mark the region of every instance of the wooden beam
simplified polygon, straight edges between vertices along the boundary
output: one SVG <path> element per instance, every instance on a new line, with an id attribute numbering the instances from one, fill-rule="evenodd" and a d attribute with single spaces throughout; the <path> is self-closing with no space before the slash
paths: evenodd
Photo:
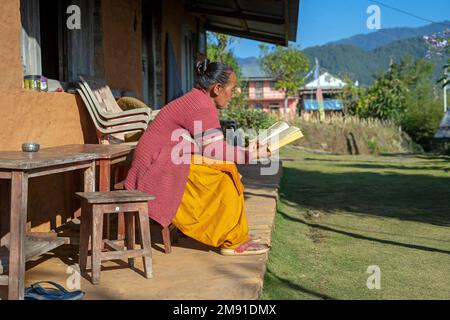
<path id="1" fill-rule="evenodd" d="M 11 179 L 12 175 L 11 172 L 8 172 L 0 171 L 0 179 Z"/>
<path id="2" fill-rule="evenodd" d="M 210 15 L 224 17 L 235 18 L 240 20 L 243 19 L 249 21 L 254 21 L 280 25 L 285 24 L 285 19 L 277 17 L 269 16 L 263 16 L 251 14 L 245 14 L 239 11 L 224 11 L 213 9 L 209 9 L 189 6 L 185 9 L 189 12 L 193 14 L 204 15 Z"/>
<path id="3" fill-rule="evenodd" d="M 85 162 L 80 162 L 76 164 L 74 163 L 73 165 L 69 166 L 67 164 L 55 165 L 50 168 L 51 167 L 40 168 L 34 169 L 29 171 L 29 178 L 31 178 L 43 176 L 53 174 L 62 173 L 77 170 L 86 168 L 90 169 L 92 161 L 87 161 Z"/>
<path id="4" fill-rule="evenodd" d="M 248 32 L 249 30 L 248 24 L 246 20 L 244 19 L 240 19 L 241 24 L 244 30 L 244 31 Z M 236 11 L 239 12 L 241 11 L 240 4 L 239 6 L 238 0 L 235 0 L 233 1 Z"/>
<path id="5" fill-rule="evenodd" d="M 283 0 L 284 14 L 285 21 L 284 25 L 285 35 L 285 39 L 286 47 L 289 43 L 289 22 L 290 24 L 289 17 L 289 11 L 288 0 Z"/>
<path id="6" fill-rule="evenodd" d="M 248 32 L 239 30 L 235 30 L 226 28 L 219 27 L 208 25 L 206 25 L 205 28 L 210 31 L 220 33 L 227 34 L 239 37 L 243 37 L 252 39 L 260 41 L 267 42 L 280 45 L 286 45 L 286 40 L 283 38 L 253 33 L 254 32 Z"/>

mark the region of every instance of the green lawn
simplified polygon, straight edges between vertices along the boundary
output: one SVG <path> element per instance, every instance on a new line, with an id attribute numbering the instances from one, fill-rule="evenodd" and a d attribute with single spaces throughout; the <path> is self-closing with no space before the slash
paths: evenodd
<path id="1" fill-rule="evenodd" d="M 450 158 L 417 156 L 336 156 L 307 154 L 289 148 L 283 151 L 284 165 L 280 196 L 273 236 L 273 243 L 264 284 L 263 299 L 450 299 L 450 172 L 443 170 L 450 166 Z M 377 265 L 381 270 L 381 289 L 368 290 L 366 283 L 368 278 L 367 267 Z"/>

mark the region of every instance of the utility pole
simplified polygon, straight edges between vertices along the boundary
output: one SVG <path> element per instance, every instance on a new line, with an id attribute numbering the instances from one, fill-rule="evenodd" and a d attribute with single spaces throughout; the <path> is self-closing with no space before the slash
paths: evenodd
<path id="1" fill-rule="evenodd" d="M 315 77 L 317 81 L 316 99 L 318 103 L 319 118 L 321 122 L 325 120 L 324 104 L 323 97 L 320 80 L 320 72 L 319 61 L 316 57 L 315 59 L 316 65 L 315 73 Z"/>
<path id="2" fill-rule="evenodd" d="M 444 113 L 448 112 L 447 111 L 447 85 L 445 85 L 443 89 L 444 91 L 443 99 L 444 101 Z M 445 69 L 445 75 L 448 75 L 448 71 L 449 70 Z"/>

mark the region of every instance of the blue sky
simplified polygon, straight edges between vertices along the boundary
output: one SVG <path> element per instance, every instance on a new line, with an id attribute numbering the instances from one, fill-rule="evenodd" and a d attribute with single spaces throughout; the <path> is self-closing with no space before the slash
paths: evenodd
<path id="1" fill-rule="evenodd" d="M 369 5 L 376 4 L 369 0 L 300 0 L 300 7 L 297 40 L 296 44 L 300 45 L 303 49 L 311 46 L 324 44 L 328 42 L 343 39 L 358 34 L 366 34 L 374 31 L 368 29 L 366 23 L 369 16 L 366 12 Z M 450 20 L 450 0 L 378 0 L 385 4 L 408 12 L 429 20 L 438 21 Z M 381 28 L 404 27 L 419 27 L 430 23 L 380 5 L 381 13 Z M 259 42 L 245 39 L 241 39 L 231 47 L 237 57 L 259 56 Z"/>

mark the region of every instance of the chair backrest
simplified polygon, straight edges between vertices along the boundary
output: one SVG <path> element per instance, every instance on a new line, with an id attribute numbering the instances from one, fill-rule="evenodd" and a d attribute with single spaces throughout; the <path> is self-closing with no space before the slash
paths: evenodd
<path id="1" fill-rule="evenodd" d="M 126 124 L 116 126 L 107 128 L 102 125 L 99 120 L 94 113 L 91 102 L 90 98 L 80 89 L 75 89 L 81 97 L 87 109 L 96 128 L 98 138 L 100 144 L 109 144 L 110 139 L 109 137 L 117 139 L 125 142 L 125 134 L 135 132 L 141 131 L 145 131 L 147 124 L 142 123 Z"/>
<path id="2" fill-rule="evenodd" d="M 98 119 L 94 113 L 89 97 L 81 90 L 81 86 L 80 85 L 80 89 L 76 89 L 76 90 L 82 99 L 94 124 L 98 132 L 99 131 L 103 131 L 104 128 L 102 126 L 99 122 Z"/>
<path id="3" fill-rule="evenodd" d="M 95 97 L 91 94 L 86 89 L 83 83 L 79 81 L 78 85 L 85 97 L 87 101 L 86 107 L 90 108 L 92 111 L 98 122 L 103 126 L 108 127 L 137 122 L 142 122 L 147 124 L 150 120 L 149 117 L 142 115 L 130 115 L 126 117 L 117 118 L 111 119 L 107 119 L 103 118 L 98 109 L 99 108 L 94 105 L 99 103 Z"/>
<path id="4" fill-rule="evenodd" d="M 92 118 L 93 116 L 94 118 L 93 120 L 101 124 L 102 126 L 106 127 L 108 122 L 104 120 L 98 112 L 97 108 L 95 106 L 91 96 L 90 96 L 82 83 L 80 81 L 79 86 L 80 89 L 76 89 L 82 97 L 89 112 Z M 94 101 L 97 102 L 98 104 L 98 101 Z"/>
<path id="5" fill-rule="evenodd" d="M 105 112 L 109 112 L 114 113 L 123 111 L 117 103 L 114 97 L 110 88 L 107 84 L 105 80 L 88 76 L 80 76 L 81 81 L 82 81 L 87 89 L 91 91 L 95 96 L 100 105 Z"/>

